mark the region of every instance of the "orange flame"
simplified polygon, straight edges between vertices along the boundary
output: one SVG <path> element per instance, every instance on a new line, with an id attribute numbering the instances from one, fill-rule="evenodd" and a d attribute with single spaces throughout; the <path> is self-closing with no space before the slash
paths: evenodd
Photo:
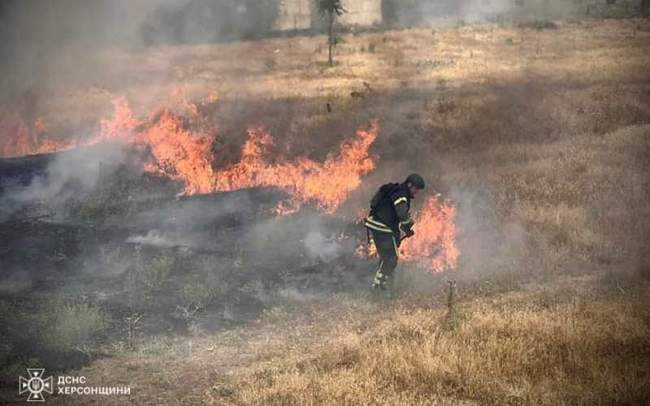
<path id="1" fill-rule="evenodd" d="M 154 160 L 145 164 L 144 169 L 149 172 L 159 173 L 184 184 L 183 194 L 208 193 L 218 191 L 229 191 L 247 187 L 264 186 L 276 187 L 285 191 L 291 196 L 290 201 L 282 203 L 276 210 L 280 215 L 297 211 L 304 203 L 311 203 L 327 213 L 333 213 L 360 184 L 361 178 L 375 168 L 375 162 L 369 155 L 369 149 L 375 140 L 379 130 L 376 122 L 371 123 L 367 130 L 358 130 L 354 139 L 341 143 L 338 155 L 330 154 L 323 163 L 303 157 L 272 164 L 268 151 L 274 142 L 272 137 L 260 129 L 249 129 L 247 140 L 242 149 L 242 157 L 240 162 L 218 171 L 214 171 L 212 149 L 215 133 L 201 116 L 201 107 L 218 99 L 213 92 L 199 105 L 186 101 L 181 89 L 176 88 L 172 93 L 168 104 L 188 114 L 192 123 L 202 130 L 189 130 L 186 119 L 166 108 L 147 120 L 138 119 L 124 97 L 113 100 L 114 112 L 113 118 L 100 121 L 100 132 L 97 136 L 81 141 L 70 139 L 65 143 L 57 144 L 36 139 L 34 135 L 47 130 L 43 122 L 38 122 L 33 130 L 16 121 L 6 131 L 9 138 L 21 140 L 21 147 L 2 151 L 3 155 L 50 152 L 79 145 L 92 145 L 107 141 L 120 141 L 147 146 Z"/>
<path id="2" fill-rule="evenodd" d="M 115 114 L 112 120 L 101 120 L 101 133 L 92 143 L 108 140 L 122 139 L 129 142 L 148 146 L 155 160 L 146 164 L 144 169 L 149 172 L 159 173 L 185 184 L 184 194 L 207 193 L 214 190 L 214 173 L 212 168 L 210 152 L 214 138 L 211 134 L 186 130 L 182 118 L 165 109 L 161 111 L 148 127 L 132 113 L 125 98 L 119 98 L 114 101 Z M 186 102 L 184 106 L 189 109 L 190 103 Z"/>
<path id="3" fill-rule="evenodd" d="M 367 130 L 358 130 L 355 139 L 341 143 L 339 155 L 329 155 L 323 164 L 303 157 L 294 160 L 277 164 L 268 163 L 264 154 L 273 144 L 273 138 L 259 129 L 249 130 L 249 139 L 242 148 L 242 161 L 216 174 L 216 190 L 231 190 L 254 186 L 274 186 L 286 191 L 293 197 L 290 207 L 284 207 L 279 211 L 287 213 L 297 210 L 303 203 L 314 202 L 320 210 L 330 213 L 334 212 L 360 184 L 361 177 L 375 168 L 375 163 L 368 153 L 369 148 L 376 138 L 379 130 L 377 123 L 373 122 Z"/>
<path id="4" fill-rule="evenodd" d="M 241 161 L 216 173 L 212 166 L 211 146 L 214 139 L 212 134 L 186 130 L 182 118 L 165 109 L 148 129 L 137 131 L 143 125 L 130 110 L 124 98 L 114 101 L 115 113 L 112 120 L 103 120 L 101 124 L 102 132 L 96 141 L 125 137 L 129 140 L 149 146 L 156 161 L 145 166 L 145 170 L 160 173 L 185 183 L 184 194 L 206 193 L 235 190 L 248 187 L 263 186 L 277 187 L 287 192 L 292 197 L 291 201 L 278 207 L 277 212 L 283 214 L 293 212 L 306 203 L 313 203 L 324 212 L 334 212 L 359 185 L 362 177 L 376 167 L 368 152 L 379 131 L 377 123 L 373 122 L 368 130 L 358 130 L 355 139 L 341 143 L 339 155 L 329 155 L 323 164 L 303 157 L 275 164 L 268 162 L 268 150 L 273 144 L 273 137 L 259 129 L 249 129 L 249 137 L 242 149 Z M 196 115 L 197 109 L 188 107 L 189 103 L 180 103 Z"/>
<path id="5" fill-rule="evenodd" d="M 132 132 L 137 127 L 142 124 L 135 116 L 129 107 L 127 101 L 124 97 L 120 97 L 113 100 L 114 112 L 113 120 L 101 120 L 100 123 L 101 132 L 91 143 L 96 143 L 117 138 L 124 138 Z"/>
<path id="6" fill-rule="evenodd" d="M 400 260 L 407 262 L 418 263 L 433 272 L 440 272 L 456 268 L 460 252 L 456 245 L 456 232 L 455 225 L 456 209 L 449 204 L 441 201 L 438 196 L 428 198 L 424 206 L 415 217 L 414 236 L 403 241 L 399 249 L 400 253 Z M 375 244 L 360 244 L 355 251 L 355 255 L 362 257 L 373 257 L 377 255 Z"/>
<path id="7" fill-rule="evenodd" d="M 270 161 L 269 152 L 274 142 L 273 138 L 261 129 L 249 129 L 240 162 L 219 170 L 214 170 L 212 150 L 214 132 L 201 115 L 201 107 L 217 100 L 216 94 L 211 94 L 199 105 L 186 101 L 181 91 L 173 92 L 170 104 L 187 113 L 200 130 L 189 130 L 186 119 L 166 108 L 146 120 L 140 119 L 132 112 L 125 98 L 115 99 L 113 119 L 100 121 L 100 133 L 96 136 L 82 141 L 75 139 L 57 140 L 45 138 L 48 129 L 44 120 L 39 118 L 33 125 L 27 125 L 17 114 L 0 117 L 0 136 L 4 141 L 0 148 L 0 156 L 13 156 L 57 151 L 80 145 L 91 145 L 107 141 L 119 141 L 147 146 L 154 160 L 144 165 L 145 171 L 159 173 L 184 184 L 183 194 L 207 193 L 259 186 L 277 187 L 290 194 L 290 200 L 282 203 L 275 209 L 279 215 L 294 212 L 308 202 L 328 213 L 334 213 L 361 182 L 361 178 L 375 168 L 375 161 L 368 153 L 378 134 L 379 128 L 376 122 L 371 122 L 367 129 L 359 129 L 353 138 L 341 143 L 338 154 L 329 154 L 324 162 L 317 162 L 305 157 L 277 162 Z M 435 272 L 456 268 L 459 253 L 455 239 L 455 208 L 436 197 L 430 197 L 416 218 L 415 237 L 405 241 L 401 247 L 401 258 L 406 261 L 424 263 Z M 357 254 L 367 256 L 374 251 L 359 248 Z"/>
<path id="8" fill-rule="evenodd" d="M 61 140 L 44 138 L 44 134 L 47 132 L 47 126 L 43 118 L 39 118 L 31 125 L 27 124 L 18 114 L 7 114 L 0 117 L 0 140 L 2 140 L 0 147 L 0 157 L 12 157 L 44 153 L 65 149 L 68 147 L 68 142 Z"/>
<path id="9" fill-rule="evenodd" d="M 456 209 L 447 203 L 440 201 L 439 196 L 429 198 L 424 206 L 415 217 L 414 237 L 404 240 L 400 248 L 400 256 L 404 261 L 425 263 L 429 269 L 435 272 L 439 272 L 456 267 L 459 254 L 460 253 L 456 245 L 456 230 L 455 225 Z"/>

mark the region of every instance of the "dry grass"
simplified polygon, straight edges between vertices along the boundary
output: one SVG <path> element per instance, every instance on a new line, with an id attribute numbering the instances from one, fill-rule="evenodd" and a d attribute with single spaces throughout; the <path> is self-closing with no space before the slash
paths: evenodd
<path id="1" fill-rule="evenodd" d="M 493 277 L 476 285 L 460 284 L 456 323 L 449 324 L 443 290 L 434 295 L 407 295 L 393 302 L 374 302 L 365 297 L 342 296 L 302 305 L 289 310 L 273 309 L 258 322 L 226 332 L 192 338 L 150 339 L 136 351 L 120 351 L 77 372 L 94 385 L 128 385 L 133 389 L 128 401 L 134 404 L 216 404 L 220 405 L 303 404 L 646 404 L 650 398 L 647 384 L 650 368 L 650 319 L 647 311 L 650 295 L 650 283 L 604 273 L 600 276 L 564 277 L 542 284 L 525 284 L 503 291 Z M 94 401 L 93 397 L 55 397 L 47 399 L 52 404 L 88 404 Z M 124 404 L 124 397 L 104 397 L 101 404 Z"/>
<path id="2" fill-rule="evenodd" d="M 378 118 L 382 131 L 372 151 L 379 157 L 378 169 L 347 205 L 355 213 L 379 183 L 398 169 L 421 171 L 438 191 L 487 189 L 499 222 L 522 224 L 541 244 L 569 250 L 582 259 L 619 263 L 638 252 L 646 234 L 650 198 L 647 162 L 649 155 L 650 80 L 647 68 L 650 64 L 650 30 L 646 20 L 606 20 L 563 24 L 553 30 L 469 26 L 437 31 L 418 29 L 347 35 L 337 51 L 338 65 L 327 69 L 323 37 L 298 37 L 250 42 L 94 52 L 87 60 L 98 64 L 93 81 L 59 82 L 37 106 L 37 116 L 42 116 L 53 133 L 67 136 L 80 128 L 97 126 L 100 118 L 111 114 L 111 98 L 126 95 L 136 111 L 147 113 L 165 101 L 171 88 L 181 85 L 191 99 L 216 91 L 221 99 L 210 118 L 216 129 L 215 165 L 223 166 L 236 161 L 248 126 L 265 126 L 278 141 L 280 153 L 287 156 L 307 155 L 320 160 L 370 118 Z M 99 61 L 114 61 L 106 72 Z M 363 99 L 349 96 L 353 91 L 364 93 Z M 326 112 L 326 102 L 332 105 L 332 113 Z"/>
<path id="3" fill-rule="evenodd" d="M 379 184 L 413 169 L 424 173 L 433 187 L 458 201 L 461 261 L 457 276 L 478 283 L 463 299 L 458 329 L 448 330 L 442 322 L 445 310 L 425 300 L 404 299 L 390 305 L 380 305 L 361 298 L 338 298 L 297 309 L 273 309 L 265 322 L 236 331 L 197 339 L 191 356 L 187 342 L 151 347 L 158 350 L 134 354 L 121 352 L 80 372 L 103 384 L 129 383 L 135 387 L 132 402 L 140 404 L 195 404 L 202 401 L 223 404 L 638 404 L 650 403 L 649 286 L 638 274 L 649 276 L 647 247 L 650 213 L 650 40 L 647 20 L 607 20 L 568 24 L 546 31 L 482 26 L 435 31 L 419 29 L 344 36 L 334 69 L 325 68 L 324 38 L 301 37 L 241 43 L 157 48 L 133 51 L 113 50 L 93 57 L 121 62 L 97 85 L 61 83 L 38 108 L 54 132 L 65 134 L 66 126 L 93 125 L 110 112 L 110 98 L 126 94 L 137 111 L 149 111 L 173 85 L 182 84 L 192 98 L 216 89 L 222 100 L 211 118 L 217 129 L 217 166 L 236 159 L 248 124 L 268 126 L 287 154 L 321 158 L 370 117 L 379 117 L 382 131 L 372 150 L 379 158 L 378 169 L 344 208 L 356 213 Z M 606 286 L 565 275 L 590 273 L 607 270 Z M 362 98 L 350 97 L 351 91 L 365 91 L 364 81 L 374 89 Z M 539 284 L 521 286 L 528 278 L 543 279 Z M 332 102 L 333 113 L 327 114 L 324 103 Z"/>
<path id="4" fill-rule="evenodd" d="M 591 294 L 572 287 L 576 281 L 566 280 L 567 286 L 532 292 L 515 292 L 462 304 L 462 319 L 456 330 L 445 329 L 444 310 L 406 307 L 385 310 L 382 319 L 365 330 L 354 328 L 354 317 L 341 322 L 336 329 L 296 351 L 291 341 L 262 349 L 263 353 L 272 355 L 219 380 L 207 396 L 216 404 L 547 404 L 644 404 L 650 400 L 646 384 L 650 376 L 650 320 L 647 313 L 648 284 L 634 292 L 638 297 Z"/>
<path id="5" fill-rule="evenodd" d="M 649 32 L 646 28 L 635 31 L 635 27 L 648 27 L 645 20 L 611 20 L 603 22 L 585 22 L 563 25 L 557 30 L 542 31 L 488 26 L 470 26 L 445 30 L 413 29 L 343 36 L 343 42 L 337 49 L 338 64 L 330 69 L 323 63 L 327 57 L 322 36 L 271 39 L 252 42 L 187 46 L 160 46 L 146 49 L 91 51 L 84 62 L 93 73 L 91 79 L 82 74 L 78 80 L 56 81 L 48 91 L 48 97 L 40 103 L 40 112 L 55 126 L 65 126 L 58 120 L 79 122 L 81 115 L 92 121 L 111 110 L 111 98 L 124 95 L 133 101 L 134 109 L 147 112 L 164 100 L 172 86 L 182 85 L 191 97 L 200 97 L 216 90 L 223 101 L 266 100 L 349 96 L 350 91 L 363 89 L 362 81 L 370 83 L 375 91 L 384 93 L 407 89 L 440 90 L 440 83 L 451 89 L 473 85 L 507 84 L 520 79 L 529 81 L 568 80 L 575 86 L 610 82 L 620 78 L 633 82 L 647 79 L 646 67 L 650 62 L 646 49 Z"/>

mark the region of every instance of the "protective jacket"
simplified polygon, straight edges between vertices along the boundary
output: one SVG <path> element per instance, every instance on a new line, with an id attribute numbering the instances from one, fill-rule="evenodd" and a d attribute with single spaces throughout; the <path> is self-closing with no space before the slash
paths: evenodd
<path id="1" fill-rule="evenodd" d="M 400 231 L 409 232 L 414 224 L 409 214 L 411 197 L 406 183 L 390 183 L 382 186 L 375 195 L 371 202 L 371 208 L 369 216 L 365 219 L 365 226 L 376 232 L 391 233 L 395 236 L 396 241 L 400 241 L 401 234 Z"/>

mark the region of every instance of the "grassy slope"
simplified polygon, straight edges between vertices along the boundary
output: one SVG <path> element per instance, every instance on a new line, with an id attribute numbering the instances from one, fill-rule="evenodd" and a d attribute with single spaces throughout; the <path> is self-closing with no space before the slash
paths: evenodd
<path id="1" fill-rule="evenodd" d="M 479 237 L 508 241 L 510 223 L 523 228 L 525 245 L 505 243 L 487 257 L 474 255 L 472 235 L 460 235 L 463 255 L 457 277 L 467 278 L 460 307 L 463 315 L 456 330 L 445 330 L 444 308 L 430 302 L 445 295 L 439 283 L 431 280 L 429 294 L 410 296 L 385 307 L 362 298 L 338 298 L 320 303 L 276 308 L 260 325 L 215 336 L 194 338 L 191 356 L 187 339 L 178 342 L 152 341 L 135 353 L 123 353 L 101 360 L 82 372 L 97 382 L 130 383 L 134 388 L 133 401 L 155 403 L 157 399 L 188 404 L 206 400 L 218 403 L 430 403 L 648 403 L 648 349 L 647 282 L 624 271 L 644 271 L 650 205 L 648 168 L 650 123 L 650 29 L 646 21 L 608 21 L 577 24 L 546 31 L 470 27 L 437 32 L 423 29 L 347 36 L 337 52 L 340 64 L 331 69 L 324 68 L 323 38 L 276 39 L 251 43 L 153 49 L 145 53 L 113 53 L 110 57 L 126 61 L 102 91 L 81 86 L 60 104 L 54 96 L 44 107 L 46 117 L 62 117 L 56 111 L 79 111 L 78 119 L 96 122 L 97 111 L 106 111 L 110 97 L 126 93 L 140 109 L 172 78 L 197 96 L 217 87 L 224 105 L 216 114 L 220 129 L 242 129 L 234 118 L 248 117 L 267 126 L 296 153 L 329 149 L 369 117 L 379 117 L 384 130 L 375 147 L 381 156 L 380 166 L 369 182 L 382 182 L 403 154 L 441 190 L 460 191 L 484 190 L 494 234 Z M 495 287 L 504 271 L 517 282 L 502 292 Z M 361 99 L 349 97 L 351 91 L 365 92 L 364 80 L 374 89 Z M 608 277 L 566 277 L 596 270 Z M 334 114 L 325 113 L 324 101 L 333 103 Z M 541 281 L 519 285 L 536 274 Z M 52 118 L 51 127 L 64 126 Z M 333 137 L 304 137 L 324 133 Z"/>
<path id="2" fill-rule="evenodd" d="M 216 403 L 249 404 L 418 404 L 422 403 L 541 404 L 610 404 L 614 403 L 641 404 L 650 401 L 650 392 L 645 385 L 649 377 L 650 357 L 650 320 L 647 312 L 649 285 L 624 294 L 595 293 L 593 284 L 583 278 L 566 279 L 554 286 L 525 286 L 515 291 L 492 295 L 468 298 L 459 305 L 459 314 L 452 327 L 444 309 L 404 300 L 381 310 L 381 316 L 367 319 L 354 308 L 338 314 L 340 319 L 333 330 L 304 344 L 305 339 L 297 337 L 281 345 L 261 349 L 261 356 L 257 362 L 217 381 L 208 397 Z"/>
<path id="3" fill-rule="evenodd" d="M 520 284 L 493 278 L 463 285 L 452 319 L 444 302 L 444 279 L 439 278 L 431 295 L 406 295 L 393 302 L 376 302 L 364 296 L 339 296 L 316 303 L 280 305 L 271 309 L 258 323 L 219 334 L 175 340 L 151 340 L 135 352 L 119 352 L 80 371 L 90 382 L 132 386 L 133 393 L 129 399 L 138 404 L 323 404 L 459 404 L 644 404 L 650 400 L 647 384 L 650 368 L 650 320 L 647 308 L 650 295 L 650 283 L 636 279 L 612 278 L 606 275 L 567 277 L 535 283 Z M 86 404 L 91 398 L 60 398 L 52 398 L 53 403 Z M 102 404 L 122 404 L 124 398 L 110 397 L 102 400 Z"/>

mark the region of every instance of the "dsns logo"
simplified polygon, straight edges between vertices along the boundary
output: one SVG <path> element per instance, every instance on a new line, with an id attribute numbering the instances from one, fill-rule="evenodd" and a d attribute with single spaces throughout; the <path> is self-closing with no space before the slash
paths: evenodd
<path id="1" fill-rule="evenodd" d="M 42 402 L 45 400 L 42 392 L 53 393 L 53 377 L 43 378 L 44 370 L 43 368 L 27 368 L 28 378 L 21 376 L 19 378 L 19 394 L 29 393 L 27 400 L 29 402 Z"/>

